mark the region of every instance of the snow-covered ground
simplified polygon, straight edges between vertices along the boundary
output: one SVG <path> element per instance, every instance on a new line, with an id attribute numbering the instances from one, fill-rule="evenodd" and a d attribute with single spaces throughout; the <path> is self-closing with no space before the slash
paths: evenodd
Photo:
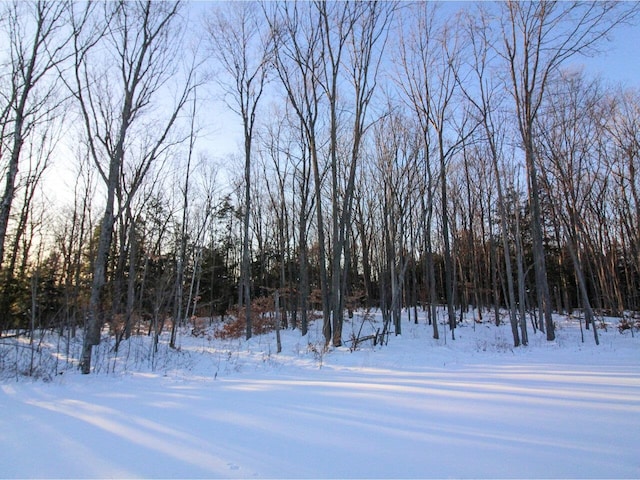
<path id="1" fill-rule="evenodd" d="M 245 340 L 217 340 L 208 335 L 193 337 L 186 329 L 179 338 L 180 351 L 169 350 L 164 338 L 157 356 L 152 359 L 147 337 L 137 337 L 121 346 L 118 359 L 105 345 L 96 351 L 97 373 L 85 377 L 59 360 L 60 374 L 48 382 L 6 378 L 0 384 L 0 478 L 32 477 L 47 478 L 460 478 L 640 478 L 640 334 L 618 333 L 615 319 L 609 319 L 607 330 L 599 330 L 601 343 L 597 347 L 588 331 L 582 344 L 578 323 L 558 317 L 556 342 L 547 342 L 542 334 L 529 332 L 530 345 L 513 349 L 509 326 L 465 323 L 456 330 L 456 339 L 432 340 L 430 325 L 403 322 L 403 336 L 390 336 L 388 345 L 373 347 L 369 341 L 352 353 L 347 346 L 322 353 L 320 325 L 315 323 L 306 338 L 297 331 L 282 331 L 283 352 L 276 353 L 275 333 Z M 360 328 L 360 316 L 344 327 L 344 339 Z M 9 352 L 1 359 L 5 367 L 11 363 Z M 375 318 L 364 330 L 376 328 Z"/>

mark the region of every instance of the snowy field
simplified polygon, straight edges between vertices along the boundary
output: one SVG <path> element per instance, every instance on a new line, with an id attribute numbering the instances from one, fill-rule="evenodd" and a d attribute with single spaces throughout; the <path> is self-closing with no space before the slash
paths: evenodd
<path id="1" fill-rule="evenodd" d="M 168 350 L 165 338 L 156 357 L 152 358 L 147 337 L 138 337 L 122 345 L 117 359 L 106 345 L 96 351 L 98 372 L 86 377 L 67 367 L 49 381 L 4 378 L 0 384 L 0 477 L 7 478 L 532 478 L 640 478 L 640 332 L 619 334 L 616 319 L 608 319 L 608 328 L 599 330 L 601 345 L 596 346 L 588 330 L 582 344 L 578 323 L 557 317 L 557 341 L 548 343 L 542 334 L 530 333 L 530 346 L 513 350 L 508 326 L 466 323 L 456 330 L 456 340 L 432 340 L 430 326 L 403 322 L 403 336 L 390 336 L 387 347 L 363 343 L 356 352 L 344 347 L 321 353 L 320 324 L 314 324 L 306 338 L 295 331 L 282 331 L 283 353 L 277 354 L 274 333 L 249 340 L 218 341 L 210 335 L 194 337 L 186 330 L 181 333 L 179 351 Z M 344 329 L 344 339 L 361 327 L 358 315 Z M 365 331 L 377 324 L 365 322 Z"/>

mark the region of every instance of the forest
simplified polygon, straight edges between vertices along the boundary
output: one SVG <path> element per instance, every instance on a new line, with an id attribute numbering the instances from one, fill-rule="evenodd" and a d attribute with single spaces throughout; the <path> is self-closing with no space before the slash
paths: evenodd
<path id="1" fill-rule="evenodd" d="M 530 332 L 542 331 L 550 342 L 555 339 L 553 312 L 577 316 L 598 344 L 597 318 L 615 316 L 629 329 L 640 324 L 640 88 L 609 84 L 579 68 L 581 58 L 601 54 L 617 28 L 639 22 L 640 9 L 635 2 L 276 2 L 28 1 L 0 3 L 0 343 L 18 339 L 33 344 L 43 332 L 56 332 L 62 338 L 81 338 L 83 347 L 75 361 L 83 373 L 91 373 L 93 348 L 107 337 L 117 345 L 133 336 L 168 337 L 172 348 L 185 325 L 195 330 L 204 322 L 220 322 L 219 336 L 249 338 L 267 329 L 297 329 L 303 337 L 312 321 L 321 322 L 325 346 L 344 345 L 343 321 L 357 309 L 377 309 L 384 319 L 380 338 L 402 332 L 401 314 L 417 322 L 418 312 L 425 313 L 434 338 L 455 337 L 457 321 L 470 312 L 477 322 L 508 323 L 514 348 L 527 344 Z M 238 136 L 234 153 L 220 157 L 215 132 L 223 123 L 225 137 Z"/>

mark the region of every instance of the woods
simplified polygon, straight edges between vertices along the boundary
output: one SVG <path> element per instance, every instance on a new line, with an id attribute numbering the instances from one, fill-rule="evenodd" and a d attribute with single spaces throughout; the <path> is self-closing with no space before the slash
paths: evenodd
<path id="1" fill-rule="evenodd" d="M 455 340 L 457 318 L 472 311 L 476 322 L 510 323 L 514 346 L 527 345 L 530 334 L 540 331 L 554 341 L 553 312 L 579 315 L 598 343 L 597 319 L 603 315 L 638 316 L 640 300 L 640 88 L 607 83 L 580 68 L 580 60 L 605 48 L 609 36 L 622 26 L 639 22 L 637 4 L 620 2 L 498 2 L 458 7 L 441 3 L 345 2 L 182 3 L 142 1 L 91 3 L 31 1 L 0 5 L 0 165 L 3 181 L 0 209 L 0 337 L 35 338 L 38 331 L 57 331 L 62 338 L 82 336 L 84 348 L 77 361 L 83 373 L 92 372 L 92 350 L 106 335 L 119 342 L 136 335 L 171 333 L 171 347 L 179 348 L 178 325 L 225 321 L 227 331 L 249 339 L 278 304 L 280 316 L 272 327 L 298 329 L 303 337 L 315 315 L 322 319 L 325 347 L 343 345 L 345 316 L 358 307 L 382 311 L 385 343 L 402 332 L 401 311 L 426 312 L 435 339 L 444 334 Z M 235 152 L 221 158 L 220 118 L 232 118 L 240 132 Z"/>

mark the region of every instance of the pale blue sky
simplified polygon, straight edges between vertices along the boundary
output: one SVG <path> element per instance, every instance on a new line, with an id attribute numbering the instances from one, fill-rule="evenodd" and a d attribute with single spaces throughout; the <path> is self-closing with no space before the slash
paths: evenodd
<path id="1" fill-rule="evenodd" d="M 596 75 L 602 75 L 603 78 L 614 83 L 620 83 L 627 87 L 631 87 L 640 88 L 640 26 L 624 26 L 618 27 L 612 37 L 612 41 L 602 46 L 607 50 L 597 57 L 585 59 L 584 57 L 575 59 L 574 63 L 578 64 L 583 63 L 587 72 Z"/>
<path id="2" fill-rule="evenodd" d="M 640 88 L 640 54 L 638 50 L 640 46 L 640 26 L 624 26 L 617 27 L 610 42 L 601 44 L 604 53 L 592 58 L 576 57 L 564 66 L 584 66 L 586 72 L 590 75 L 599 75 L 609 83 L 630 88 Z M 218 104 L 207 107 L 207 134 L 199 141 L 199 149 L 205 150 L 215 158 L 228 160 L 229 154 L 241 154 L 241 126 L 240 119 L 234 114 L 226 109 L 222 104 Z M 199 20 L 213 2 L 192 1 L 190 7 L 199 13 L 195 17 Z M 459 8 L 462 2 L 450 2 L 449 7 Z M 71 185 L 75 182 L 75 177 L 71 176 L 65 183 Z M 61 197 L 63 192 L 56 188 L 51 191 L 58 191 Z"/>
<path id="3" fill-rule="evenodd" d="M 603 42 L 600 46 L 603 53 L 593 57 L 577 56 L 564 64 L 564 68 L 571 68 L 571 66 L 584 67 L 586 73 L 595 76 L 601 76 L 604 81 L 613 85 L 619 85 L 629 88 L 640 88 L 640 26 L 621 25 L 617 27 L 608 42 Z M 233 112 L 223 111 L 217 115 L 217 121 L 213 128 L 214 132 L 211 137 L 213 147 L 210 152 L 216 156 L 225 157 L 231 153 L 240 154 L 242 150 L 241 145 L 241 126 L 240 119 Z M 444 8 L 451 8 L 452 12 L 457 10 L 467 2 L 452 1 Z M 198 6 L 205 12 L 211 2 L 203 2 Z"/>

